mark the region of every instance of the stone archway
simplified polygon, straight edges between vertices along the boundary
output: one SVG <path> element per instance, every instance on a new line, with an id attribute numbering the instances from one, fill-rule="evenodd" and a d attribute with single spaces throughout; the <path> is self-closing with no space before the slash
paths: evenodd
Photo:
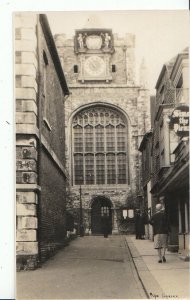
<path id="1" fill-rule="evenodd" d="M 97 196 L 93 201 L 91 207 L 91 230 L 92 234 L 102 234 L 102 218 L 105 213 L 109 218 L 109 234 L 112 234 L 113 219 L 112 212 L 112 205 L 111 201 L 107 198 L 103 196 Z"/>

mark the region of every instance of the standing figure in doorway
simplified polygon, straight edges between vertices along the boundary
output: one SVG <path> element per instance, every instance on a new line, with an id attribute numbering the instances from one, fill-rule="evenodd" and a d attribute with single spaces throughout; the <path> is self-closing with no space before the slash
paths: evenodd
<path id="1" fill-rule="evenodd" d="M 156 207 L 156 213 L 152 216 L 150 220 L 150 224 L 153 226 L 154 244 L 154 248 L 157 249 L 158 253 L 159 260 L 158 261 L 159 263 L 166 262 L 165 253 L 167 248 L 168 234 L 169 230 L 168 221 L 164 210 L 162 204 L 157 204 Z"/>
<path id="2" fill-rule="evenodd" d="M 135 225 L 136 239 L 144 239 L 145 232 L 144 219 L 139 209 L 136 209 L 135 216 Z"/>
<path id="3" fill-rule="evenodd" d="M 109 220 L 108 216 L 104 213 L 103 217 L 102 218 L 102 231 L 105 239 L 106 237 L 107 239 L 109 232 Z"/>

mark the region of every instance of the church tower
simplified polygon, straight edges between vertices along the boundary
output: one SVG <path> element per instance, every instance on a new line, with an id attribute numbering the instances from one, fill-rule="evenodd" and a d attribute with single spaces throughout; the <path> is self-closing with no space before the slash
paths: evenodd
<path id="1" fill-rule="evenodd" d="M 149 101 L 149 92 L 145 87 L 137 84 L 135 77 L 135 35 L 127 34 L 122 38 L 113 32 L 111 28 L 97 27 L 87 22 L 87 26 L 81 29 L 77 29 L 73 38 L 67 39 L 65 35 L 59 34 L 55 36 L 55 40 L 59 55 L 65 72 L 66 78 L 71 94 L 65 104 L 66 147 L 67 151 L 66 155 L 70 186 L 70 197 L 76 214 L 78 213 L 81 199 L 85 231 L 94 234 L 101 234 L 101 219 L 104 214 L 109 215 L 110 233 L 117 233 L 120 220 L 124 209 L 132 209 L 136 207 L 141 184 L 140 171 L 140 158 L 138 148 L 145 132 L 150 129 L 145 121 L 147 115 L 146 106 Z"/>

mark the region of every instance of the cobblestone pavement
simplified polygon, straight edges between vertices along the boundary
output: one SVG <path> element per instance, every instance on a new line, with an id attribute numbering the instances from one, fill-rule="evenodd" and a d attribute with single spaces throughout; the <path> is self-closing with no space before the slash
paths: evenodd
<path id="1" fill-rule="evenodd" d="M 147 298 L 137 276 L 124 236 L 111 236 L 107 239 L 100 236 L 87 236 L 82 238 L 78 238 L 70 243 L 70 245 L 57 253 L 52 259 L 48 261 L 40 268 L 34 271 L 21 271 L 17 273 L 17 299 L 138 299 Z"/>

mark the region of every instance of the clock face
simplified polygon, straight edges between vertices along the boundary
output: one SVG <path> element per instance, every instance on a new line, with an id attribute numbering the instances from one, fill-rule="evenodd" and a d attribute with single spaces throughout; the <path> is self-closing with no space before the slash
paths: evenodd
<path id="1" fill-rule="evenodd" d="M 87 74 L 91 76 L 96 77 L 102 75 L 104 75 L 105 71 L 105 63 L 103 59 L 101 57 L 97 56 L 91 56 L 87 58 L 84 63 L 84 69 Z"/>

